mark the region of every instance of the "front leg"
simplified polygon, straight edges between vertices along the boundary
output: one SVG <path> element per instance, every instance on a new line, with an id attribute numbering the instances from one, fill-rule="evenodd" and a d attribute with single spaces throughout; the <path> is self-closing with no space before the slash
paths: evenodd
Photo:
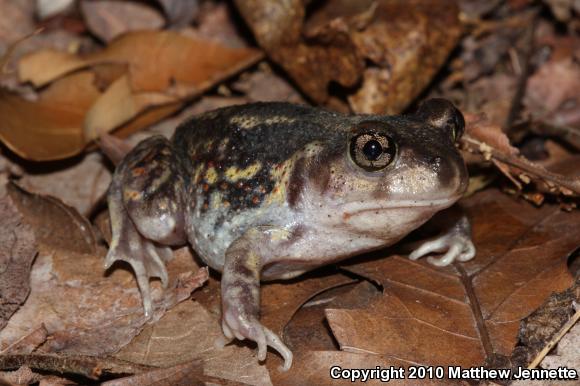
<path id="1" fill-rule="evenodd" d="M 184 208 L 185 172 L 170 142 L 160 135 L 144 140 L 128 153 L 115 171 L 108 195 L 108 201 L 112 232 L 112 239 L 105 263 L 106 270 L 116 261 L 126 261 L 133 268 L 142 297 L 145 315 L 151 318 L 153 311 L 149 279 L 153 277 L 160 278 L 164 287 L 168 284 L 168 278 L 165 263 L 172 255 L 171 246 L 184 244 L 186 240 L 184 222 Z"/>
<path id="2" fill-rule="evenodd" d="M 435 252 L 446 252 L 441 258 L 437 259 L 429 257 L 428 262 L 437 266 L 446 266 L 457 260 L 461 262 L 469 261 L 475 256 L 476 252 L 475 247 L 471 239 L 471 226 L 466 214 L 456 208 L 451 208 L 437 214 L 431 221 L 442 226 L 443 230 L 439 235 L 430 239 L 424 241 L 409 255 L 409 259 L 416 260 L 428 254 Z"/>
<path id="3" fill-rule="evenodd" d="M 248 339 L 257 343 L 258 347 L 258 360 L 265 361 L 268 345 L 279 352 L 284 359 L 283 370 L 288 370 L 291 366 L 293 357 L 291 352 L 278 336 L 259 322 L 260 316 L 260 277 L 264 260 L 262 256 L 267 252 L 271 239 L 270 232 L 266 230 L 252 229 L 237 240 L 229 247 L 226 253 L 221 283 L 222 305 L 222 326 L 224 334 L 230 340 L 236 338 L 240 340 Z"/>

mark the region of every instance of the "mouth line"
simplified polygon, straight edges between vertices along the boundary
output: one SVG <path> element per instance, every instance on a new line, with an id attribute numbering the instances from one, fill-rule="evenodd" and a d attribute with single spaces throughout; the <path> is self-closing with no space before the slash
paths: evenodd
<path id="1" fill-rule="evenodd" d="M 391 205 L 369 206 L 365 208 L 361 208 L 354 210 L 346 210 L 345 213 L 348 213 L 348 217 L 362 214 L 368 212 L 389 210 L 393 209 L 430 208 L 440 208 L 442 209 L 450 206 L 457 201 L 458 197 L 451 197 L 451 198 L 431 200 L 404 200 L 396 202 Z"/>

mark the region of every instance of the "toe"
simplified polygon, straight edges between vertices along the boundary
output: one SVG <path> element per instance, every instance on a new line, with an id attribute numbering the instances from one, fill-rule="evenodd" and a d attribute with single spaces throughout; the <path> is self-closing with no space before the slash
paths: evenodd
<path id="1" fill-rule="evenodd" d="M 274 349 L 282 356 L 284 360 L 284 364 L 281 369 L 283 371 L 289 370 L 292 364 L 293 358 L 293 354 L 277 335 L 270 330 L 264 327 L 264 331 L 268 342 L 268 346 L 272 347 Z"/>
<path id="2" fill-rule="evenodd" d="M 432 258 L 428 258 L 428 262 L 434 265 L 439 267 L 443 267 L 448 265 L 452 263 L 459 255 L 461 252 L 462 247 L 456 244 L 451 246 L 445 255 L 438 259 Z"/>

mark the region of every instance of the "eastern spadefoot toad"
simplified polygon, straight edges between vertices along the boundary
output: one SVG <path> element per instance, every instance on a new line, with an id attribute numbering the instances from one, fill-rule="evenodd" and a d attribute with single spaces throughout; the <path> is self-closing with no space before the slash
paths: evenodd
<path id="1" fill-rule="evenodd" d="M 464 122 L 461 114 L 448 100 L 432 99 L 422 104 L 416 114 L 408 116 L 344 115 L 315 108 L 284 103 L 259 103 L 223 108 L 193 117 L 180 125 L 171 140 L 158 136 L 144 140 L 129 153 L 115 171 L 108 198 L 113 237 L 106 260 L 106 268 L 119 259 L 128 262 L 135 271 L 146 314 L 152 313 L 149 279 L 157 276 L 166 285 L 168 277 L 164 262 L 171 254 L 170 247 L 189 243 L 207 265 L 222 272 L 222 329 L 228 339 L 248 339 L 257 343 L 259 360 L 265 360 L 268 345 L 283 355 L 285 370 L 291 366 L 292 354 L 280 338 L 259 321 L 261 280 L 293 278 L 316 267 L 393 244 L 459 199 L 466 188 L 468 180 L 465 165 L 455 145 L 463 130 Z M 431 263 L 442 265 L 471 259 L 475 253 L 467 220 L 463 217 L 444 234 L 423 244 L 409 256 L 414 260 L 433 251 L 447 250 L 445 256 Z"/>

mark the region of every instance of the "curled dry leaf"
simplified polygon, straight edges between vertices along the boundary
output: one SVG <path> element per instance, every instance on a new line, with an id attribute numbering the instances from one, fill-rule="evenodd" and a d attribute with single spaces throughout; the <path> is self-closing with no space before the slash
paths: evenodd
<path id="1" fill-rule="evenodd" d="M 84 0 L 80 2 L 80 9 L 85 20 L 86 24 L 90 31 L 102 40 L 108 42 L 121 35 L 126 32 L 140 30 L 156 30 L 161 28 L 165 24 L 163 16 L 158 13 L 155 9 L 150 7 L 143 3 L 124 1 L 112 1 L 108 0 L 88 1 Z"/>
<path id="2" fill-rule="evenodd" d="M 127 34 L 116 40 L 104 50 L 85 56 L 79 56 L 52 50 L 39 51 L 23 58 L 19 65 L 19 73 L 22 81 L 30 82 L 38 88 L 50 84 L 47 90 L 40 93 L 39 102 L 30 102 L 5 92 L 0 95 L 0 113 L 3 119 L 0 125 L 0 138 L 9 148 L 22 157 L 35 160 L 47 160 L 65 158 L 80 153 L 88 143 L 102 134 L 117 128 L 125 134 L 152 123 L 178 110 L 187 99 L 197 96 L 217 83 L 259 60 L 263 56 L 259 51 L 249 48 L 229 48 L 213 42 L 189 38 L 170 31 L 142 31 Z M 112 63 L 122 65 L 114 71 L 103 72 L 103 65 Z M 104 91 L 98 86 L 104 86 Z"/>
<path id="3" fill-rule="evenodd" d="M 566 264 L 567 257 L 579 246 L 580 212 L 566 213 L 554 205 L 536 208 L 494 190 L 485 190 L 464 201 L 463 205 L 472 220 L 474 243 L 478 249 L 475 259 L 443 268 L 436 268 L 425 262 L 414 262 L 399 256 L 348 265 L 346 269 L 381 284 L 386 294 L 362 309 L 327 309 L 327 317 L 331 328 L 343 351 L 358 353 L 374 353 L 424 365 L 459 365 L 467 367 L 482 365 L 485 359 L 497 354 L 509 356 L 516 345 L 520 321 L 532 312 L 553 292 L 567 289 L 573 281 Z"/>
<path id="4" fill-rule="evenodd" d="M 305 4 L 301 1 L 238 0 L 236 3 L 242 15 L 253 31 L 259 44 L 264 48 L 273 60 L 283 67 L 300 87 L 317 103 L 330 103 L 329 85 L 336 83 L 345 88 L 352 111 L 368 113 L 399 113 L 420 93 L 443 63 L 459 38 L 461 30 L 457 17 L 457 9 L 454 3 L 431 0 L 364 1 L 328 0 L 320 3 L 311 14 L 307 13 Z"/>
<path id="5" fill-rule="evenodd" d="M 485 160 L 490 160 L 519 187 L 520 182 L 524 184 L 534 182 L 538 190 L 543 193 L 568 196 L 580 196 L 580 178 L 576 175 L 566 176 L 550 172 L 542 166 L 531 161 L 519 154 L 518 150 L 509 144 L 509 140 L 499 126 L 490 123 L 482 116 L 466 115 L 466 132 L 461 141 L 464 150 L 472 154 L 480 155 Z"/>
<path id="6" fill-rule="evenodd" d="M 24 220 L 17 207 L 9 196 L 3 194 L 0 198 L 0 330 L 2 330 L 15 311 L 17 311 L 28 296 L 30 291 L 30 272 L 33 261 L 36 255 L 36 243 L 33 230 Z"/>
<path id="7" fill-rule="evenodd" d="M 84 115 L 100 94 L 94 84 L 94 74 L 87 72 L 80 72 L 50 85 L 40 96 L 38 101 L 34 102 L 26 100 L 14 94 L 0 90 L 0 115 L 2 119 L 0 123 L 0 138 L 5 145 L 21 157 L 37 160 L 45 160 L 68 157 L 79 153 L 85 146 L 82 130 Z"/>
<path id="8" fill-rule="evenodd" d="M 50 247 L 80 253 L 95 253 L 97 248 L 97 241 L 90 222 L 73 208 L 54 197 L 30 193 L 14 183 L 9 183 L 8 192 L 27 222 L 33 229 L 38 242 Z"/>

